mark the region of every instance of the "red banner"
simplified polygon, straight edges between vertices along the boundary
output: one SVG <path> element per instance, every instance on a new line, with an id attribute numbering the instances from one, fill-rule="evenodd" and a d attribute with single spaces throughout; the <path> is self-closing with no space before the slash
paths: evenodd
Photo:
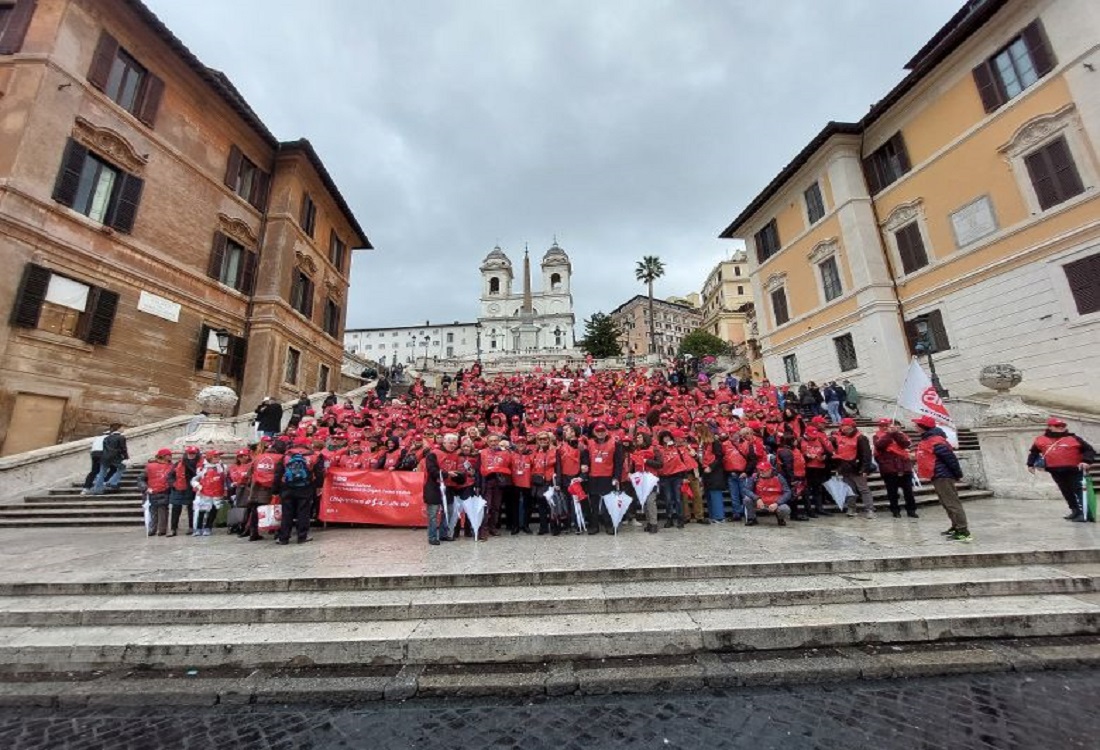
<path id="1" fill-rule="evenodd" d="M 422 472 L 407 472 L 345 469 L 329 469 L 326 474 L 319 515 L 321 521 L 406 527 L 425 527 L 427 523 L 426 507 L 423 500 L 423 491 L 425 476 Z"/>

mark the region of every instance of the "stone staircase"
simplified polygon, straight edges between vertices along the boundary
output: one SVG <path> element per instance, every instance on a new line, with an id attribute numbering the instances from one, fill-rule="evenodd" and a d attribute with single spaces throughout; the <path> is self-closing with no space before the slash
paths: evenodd
<path id="1" fill-rule="evenodd" d="M 489 572 L 320 577 L 246 578 L 212 571 L 202 580 L 173 579 L 73 582 L 7 582 L 0 586 L 0 704 L 15 698 L 57 702 L 59 694 L 116 690 L 126 701 L 163 700 L 157 689 L 184 690 L 181 672 L 202 674 L 240 702 L 256 702 L 260 670 L 291 670 L 323 698 L 322 683 L 352 699 L 455 694 L 455 685 L 472 685 L 482 693 L 561 694 L 586 690 L 586 681 L 603 680 L 598 692 L 622 692 L 638 674 L 649 675 L 649 689 L 688 678 L 703 686 L 744 684 L 747 679 L 805 680 L 809 674 L 860 677 L 859 649 L 883 648 L 889 657 L 919 646 L 939 649 L 921 663 L 928 674 L 979 668 L 970 639 L 1095 637 L 1100 631 L 1100 548 L 978 552 L 955 548 L 950 551 L 856 559 L 812 559 L 660 566 L 652 565 Z M 120 676 L 120 686 L 89 685 L 100 669 Z M 1010 652 L 987 648 L 982 659 L 1007 662 Z M 296 695 L 284 683 L 280 696 Z"/>

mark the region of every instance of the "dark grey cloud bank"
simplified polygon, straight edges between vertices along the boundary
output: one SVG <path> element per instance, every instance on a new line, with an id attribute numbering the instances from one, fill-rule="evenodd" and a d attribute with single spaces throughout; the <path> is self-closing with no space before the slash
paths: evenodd
<path id="1" fill-rule="evenodd" d="M 902 76 L 902 65 L 960 5 L 960 0 L 725 0 L 389 0 L 145 0 L 203 62 L 226 72 L 275 134 L 282 139 L 309 137 L 378 250 L 355 255 L 348 327 L 412 324 L 420 320 L 472 320 L 476 315 L 480 259 L 498 242 L 518 261 L 527 242 L 537 262 L 555 234 L 573 259 L 578 319 L 620 303 L 643 289 L 633 278 L 633 263 L 644 254 L 661 255 L 669 271 L 656 287 L 661 296 L 696 291 L 708 270 L 732 248 L 715 235 L 829 119 L 857 119 Z"/>

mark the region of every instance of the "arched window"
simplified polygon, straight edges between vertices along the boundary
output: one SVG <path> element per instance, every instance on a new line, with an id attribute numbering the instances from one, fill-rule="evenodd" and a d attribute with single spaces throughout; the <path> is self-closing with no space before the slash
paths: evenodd
<path id="1" fill-rule="evenodd" d="M 489 280 L 489 294 L 498 294 L 500 291 L 500 281 L 498 277 L 491 277 Z"/>
<path id="2" fill-rule="evenodd" d="M 560 273 L 553 273 L 550 278 L 550 285 L 552 290 L 556 290 L 557 288 L 561 286 L 562 280 Z"/>

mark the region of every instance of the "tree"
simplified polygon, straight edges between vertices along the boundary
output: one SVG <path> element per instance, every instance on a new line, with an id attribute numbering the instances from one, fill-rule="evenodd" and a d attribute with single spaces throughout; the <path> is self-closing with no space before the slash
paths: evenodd
<path id="1" fill-rule="evenodd" d="M 597 312 L 585 321 L 585 334 L 578 344 L 581 349 L 595 358 L 602 358 L 619 356 L 621 352 L 620 338 L 623 333 L 614 320 L 606 313 Z"/>
<path id="2" fill-rule="evenodd" d="M 655 319 L 653 307 L 653 284 L 655 280 L 663 276 L 666 270 L 663 263 L 658 256 L 645 256 L 636 264 L 635 275 L 637 280 L 647 284 L 648 290 L 649 336 L 649 352 L 653 353 L 657 351 L 655 335 Z"/>
<path id="3" fill-rule="evenodd" d="M 726 356 L 731 354 L 731 347 L 729 343 L 718 337 L 702 329 L 696 329 L 682 339 L 679 349 L 680 356 L 689 354 L 701 360 L 704 356 Z"/>

